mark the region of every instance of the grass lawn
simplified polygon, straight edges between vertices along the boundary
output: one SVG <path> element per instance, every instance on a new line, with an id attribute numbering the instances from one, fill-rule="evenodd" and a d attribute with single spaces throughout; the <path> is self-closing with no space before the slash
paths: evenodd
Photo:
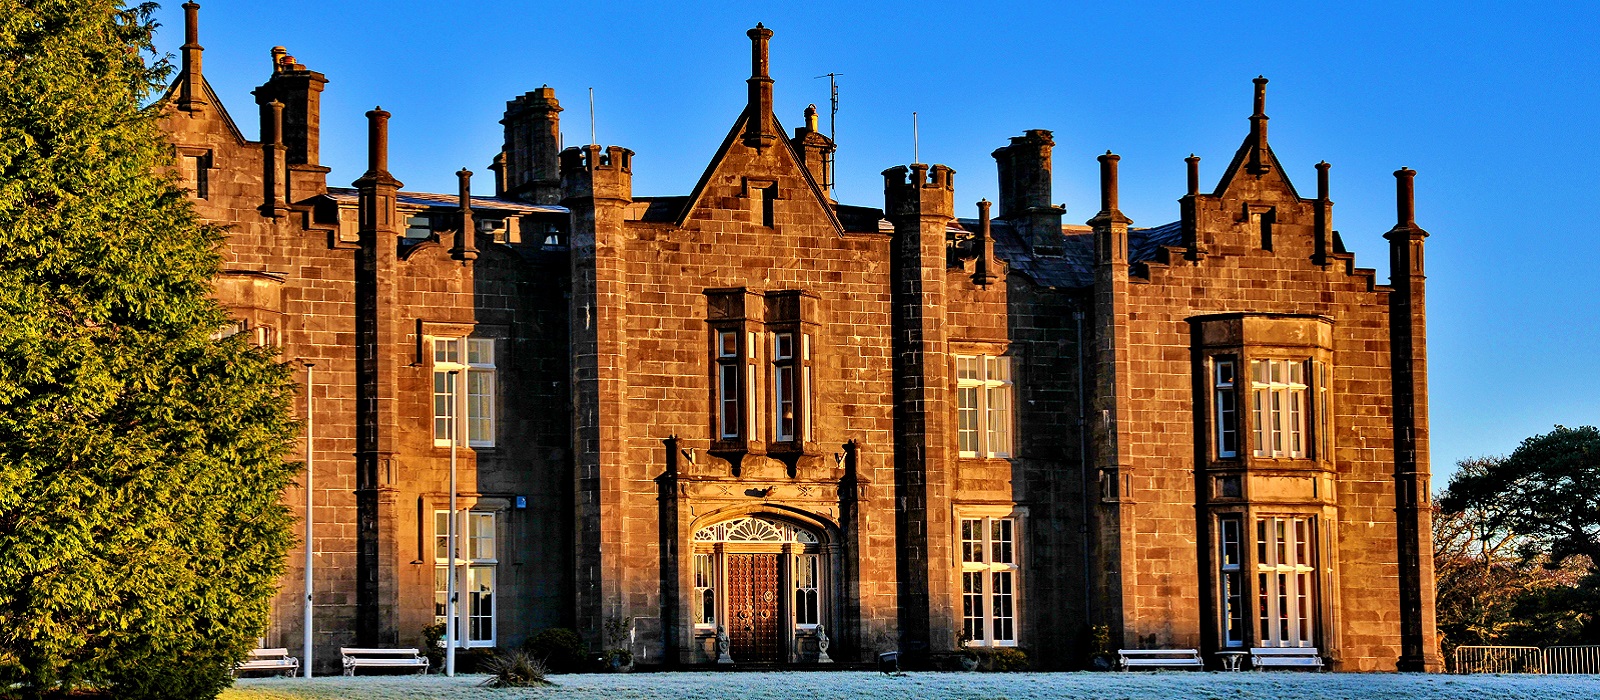
<path id="1" fill-rule="evenodd" d="M 879 700 L 955 698 L 966 700 L 1036 700 L 1066 698 L 1184 700 L 1404 700 L 1419 699 L 1592 700 L 1600 697 L 1600 676 L 1475 675 L 1254 673 L 912 673 L 900 678 L 869 672 L 809 672 L 731 673 L 681 672 L 551 676 L 556 685 L 537 689 L 489 689 L 478 687 L 485 676 L 433 676 L 323 677 L 312 679 L 243 679 L 220 696 L 224 700 L 407 700 L 438 699 L 508 700 L 524 698 L 634 700 L 676 699 L 799 700 Z"/>

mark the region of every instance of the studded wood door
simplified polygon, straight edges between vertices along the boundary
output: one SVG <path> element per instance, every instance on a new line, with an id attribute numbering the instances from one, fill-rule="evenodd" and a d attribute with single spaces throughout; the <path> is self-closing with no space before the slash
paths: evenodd
<path id="1" fill-rule="evenodd" d="M 728 604 L 732 626 L 728 631 L 730 655 L 736 662 L 774 662 L 780 660 L 779 613 L 779 554 L 728 554 L 727 558 L 729 595 Z"/>

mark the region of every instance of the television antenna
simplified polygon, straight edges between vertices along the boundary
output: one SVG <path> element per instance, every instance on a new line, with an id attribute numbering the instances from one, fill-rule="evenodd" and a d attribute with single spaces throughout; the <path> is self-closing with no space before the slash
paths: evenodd
<path id="1" fill-rule="evenodd" d="M 828 78 L 830 82 L 830 129 L 828 137 L 834 148 L 828 155 L 827 169 L 828 173 L 828 182 L 824 185 L 824 189 L 831 192 L 834 187 L 836 164 L 835 160 L 837 148 L 836 129 L 836 120 L 839 104 L 839 96 L 837 84 L 837 78 L 843 73 L 831 72 L 814 77 L 814 79 Z"/>

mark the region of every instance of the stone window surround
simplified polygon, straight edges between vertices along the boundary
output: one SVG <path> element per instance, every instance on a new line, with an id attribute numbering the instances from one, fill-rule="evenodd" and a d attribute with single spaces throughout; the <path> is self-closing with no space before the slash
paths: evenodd
<path id="1" fill-rule="evenodd" d="M 958 389 L 961 383 L 958 377 L 958 356 L 979 356 L 982 364 L 982 357 L 1007 357 L 1010 362 L 1009 372 L 1010 398 L 1008 434 L 1011 452 L 1004 454 L 989 454 L 981 449 L 976 455 L 960 451 L 959 444 L 955 456 L 962 460 L 1007 460 L 1020 458 L 1022 439 L 1018 432 L 1019 418 L 1017 408 L 1020 387 L 1025 383 L 1023 375 L 1025 364 L 1022 360 L 1023 346 L 1014 345 L 1010 340 L 984 340 L 951 338 L 948 344 L 948 364 L 950 400 L 948 409 L 953 433 L 958 439 L 960 422 Z M 980 399 L 979 441 L 986 444 L 987 434 L 985 429 L 987 416 L 981 411 L 982 402 Z"/>
<path id="2" fill-rule="evenodd" d="M 498 429 L 506 424 L 505 401 L 501 388 L 507 384 L 501 375 L 514 365 L 514 344 L 510 336 L 510 328 L 504 325 L 470 322 L 436 321 L 419 318 L 415 321 L 414 336 L 414 353 L 411 366 L 425 369 L 427 373 L 426 384 L 428 412 L 426 429 L 429 435 L 433 433 L 432 385 L 433 339 L 461 339 L 472 338 L 493 340 L 495 383 L 492 408 L 491 441 L 472 444 L 470 439 L 462 441 L 457 449 L 490 454 L 499 448 Z M 447 454 L 450 446 L 449 439 L 431 440 L 436 454 Z M 463 344 L 462 352 L 467 351 Z"/>
<path id="3" fill-rule="evenodd" d="M 466 631 L 469 627 L 467 596 L 462 597 L 458 613 L 461 617 L 462 634 L 458 643 L 464 648 L 475 647 L 493 647 L 498 641 L 498 598 L 505 592 L 500 573 L 506 564 L 520 565 L 515 556 L 508 560 L 502 553 L 515 553 L 506 543 L 511 542 L 510 523 L 511 499 L 499 496 L 486 496 L 471 492 L 457 492 L 458 519 L 465 521 L 469 513 L 488 513 L 494 516 L 495 558 L 479 564 L 494 567 L 494 595 L 491 601 L 492 608 L 491 637 L 486 640 L 469 640 Z M 418 558 L 411 564 L 420 566 L 427 563 L 429 570 L 439 565 L 435 550 L 437 538 L 446 536 L 436 531 L 436 516 L 449 509 L 449 493 L 441 492 L 420 495 L 417 504 L 418 528 Z M 459 552 L 467 549 L 466 528 L 463 524 L 457 533 Z M 458 582 L 464 592 L 467 578 L 464 574 Z M 430 606 L 436 604 L 436 597 L 429 597 Z M 435 580 L 432 575 L 427 580 Z"/>

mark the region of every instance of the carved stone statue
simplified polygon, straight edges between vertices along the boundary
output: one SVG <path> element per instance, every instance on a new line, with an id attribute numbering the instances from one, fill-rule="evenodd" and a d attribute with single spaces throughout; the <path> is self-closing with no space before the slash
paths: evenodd
<path id="1" fill-rule="evenodd" d="M 827 652 L 832 642 L 827 635 L 824 625 L 819 623 L 816 628 L 816 636 L 819 653 L 817 663 L 833 663 Z"/>
<path id="2" fill-rule="evenodd" d="M 730 664 L 734 663 L 729 654 L 730 641 L 725 629 L 718 625 L 716 637 L 716 648 L 718 653 L 717 664 Z"/>

